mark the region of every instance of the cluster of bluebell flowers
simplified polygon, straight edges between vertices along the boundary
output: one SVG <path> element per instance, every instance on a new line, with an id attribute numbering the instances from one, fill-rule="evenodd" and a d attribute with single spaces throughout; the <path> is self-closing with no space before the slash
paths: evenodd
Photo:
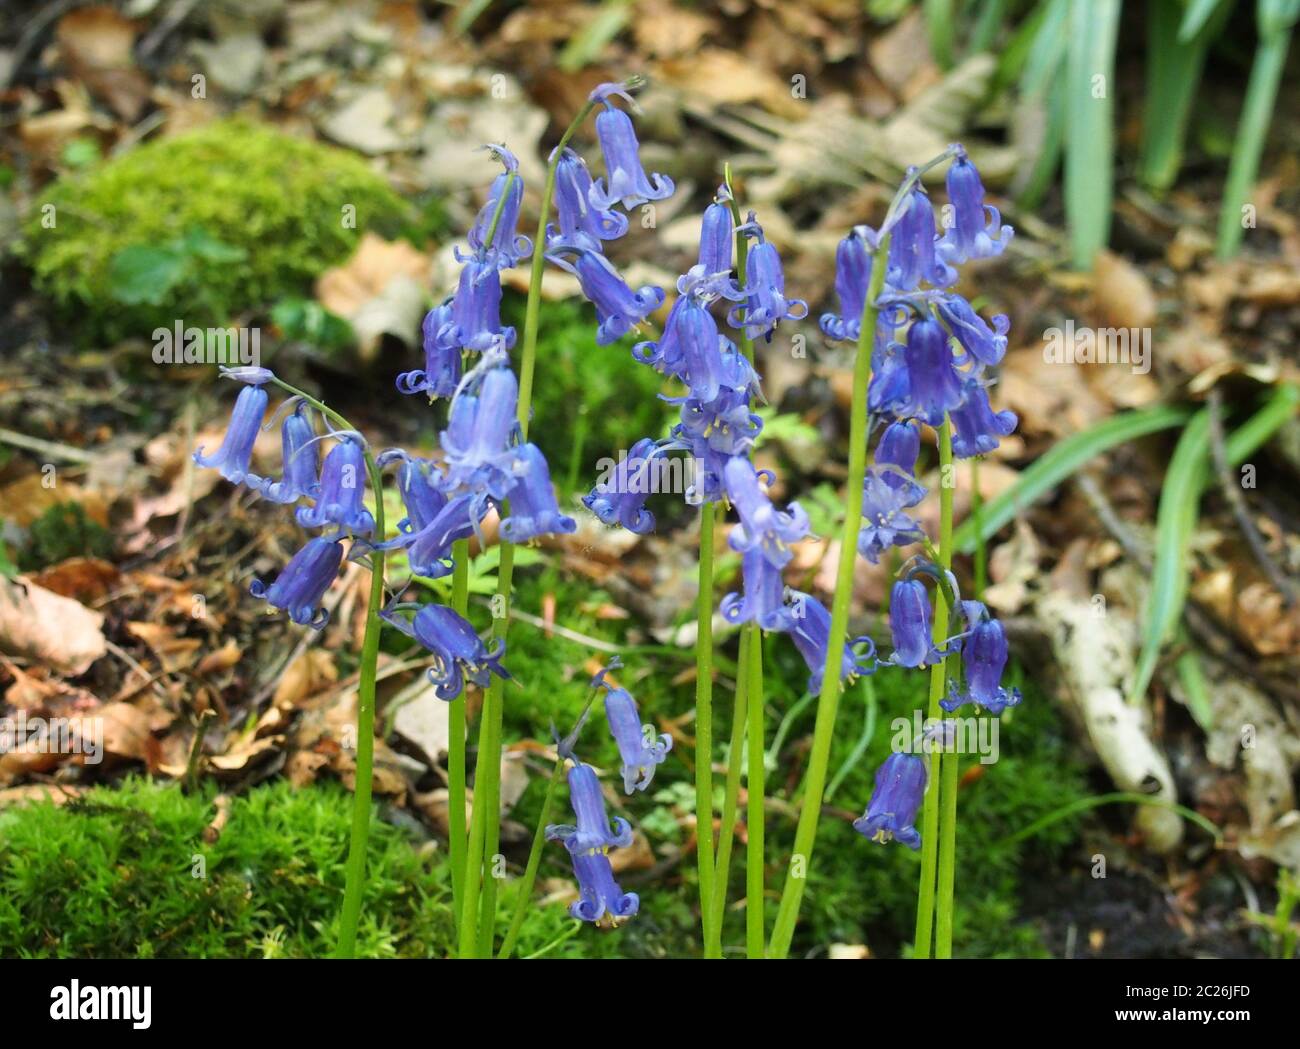
<path id="1" fill-rule="evenodd" d="M 879 243 L 887 232 L 890 237 L 873 346 L 868 406 L 880 434 L 874 460 L 865 475 L 858 552 L 874 564 L 890 549 L 922 542 L 926 535 L 911 512 L 928 493 L 915 477 L 922 427 L 952 426 L 952 452 L 958 459 L 990 454 L 1018 425 L 1014 412 L 992 410 L 989 400 L 990 373 L 1006 354 L 1009 320 L 1001 314 L 986 322 L 955 288 L 961 264 L 1002 254 L 1014 232 L 986 202 L 980 175 L 962 147 L 952 146 L 946 180 L 951 223 L 939 230 L 933 207 L 915 169 L 909 170 L 902 191 L 880 231 L 858 226 L 839 243 L 835 284 L 841 310 L 821 317 L 821 328 L 831 340 L 857 340 Z M 953 574 L 918 557 L 908 561 L 890 590 L 889 621 L 893 650 L 885 664 L 924 669 L 951 654 L 962 654 L 963 682 L 952 681 L 940 707 L 951 713 L 967 703 L 993 716 L 1020 702 L 1020 693 L 1001 684 L 1008 656 L 1005 630 L 981 602 L 961 600 Z M 867 811 L 853 826 L 874 842 L 896 839 L 914 849 L 921 846 L 914 820 L 926 790 L 928 772 L 922 755 L 893 753 L 879 769 Z M 947 606 L 960 610 L 963 629 L 940 643 L 934 641 L 928 582 L 942 589 Z"/>
<path id="2" fill-rule="evenodd" d="M 450 398 L 448 424 L 441 434 L 441 459 L 416 458 L 400 448 L 383 451 L 373 460 L 377 475 L 394 463 L 404 512 L 394 537 L 379 536 L 365 498 L 370 476 L 366 442 L 358 432 L 334 429 L 327 417 L 301 396 L 290 397 L 272 419 L 281 415 L 282 477 L 262 478 L 249 470 L 253 447 L 268 407 L 267 386 L 279 382 L 269 370 L 258 368 L 225 369 L 224 374 L 243 383 L 224 441 L 212 456 L 196 450 L 194 461 L 278 504 L 294 505 L 297 524 L 324 533 L 308 542 L 270 585 L 255 579 L 250 592 L 288 613 L 293 622 L 321 629 L 329 619 L 322 602 L 346 555 L 361 562 L 370 551 L 404 550 L 413 575 L 437 579 L 452 572 L 452 543 L 477 535 L 488 512 L 508 510 L 499 525 L 502 537 L 520 544 L 544 535 L 575 531 L 576 521 L 558 508 L 547 462 L 537 445 L 522 441 L 517 421 L 518 385 L 507 356 L 516 334 L 500 322 L 501 271 L 531 254 L 532 242 L 516 232 L 524 189 L 516 159 L 503 145 L 486 146 L 503 165 L 468 236 L 469 250 L 455 252 L 463 266 L 455 295 L 430 311 L 423 323 L 424 368 L 399 375 L 396 386 L 403 392 Z M 394 602 L 380 612 L 385 621 L 421 643 L 433 656 L 429 674 L 439 697 L 449 701 L 462 693 L 466 680 L 485 687 L 492 673 L 506 678 L 503 643 L 488 647 L 465 618 L 450 607 Z M 333 443 L 322 461 L 319 448 L 324 439 Z"/>
<path id="3" fill-rule="evenodd" d="M 570 856 L 580 893 L 569 909 L 573 917 L 609 928 L 621 924 L 636 914 L 640 903 L 636 893 L 624 893 L 616 882 L 609 857 L 610 850 L 631 845 L 634 836 L 630 825 L 623 817 L 609 818 L 597 772 L 578 758 L 574 750 L 585 712 L 573 734 L 557 743 L 561 759 L 570 763 L 567 776 L 574 824 L 550 824 L 544 831 L 547 840 L 562 842 Z M 606 724 L 621 756 L 623 783 L 627 795 L 649 788 L 656 770 L 671 749 L 671 736 L 656 735 L 651 725 L 643 724 L 635 701 L 627 690 L 610 683 L 607 676 L 622 664 L 616 658 L 590 681 L 593 694 L 603 690 Z"/>

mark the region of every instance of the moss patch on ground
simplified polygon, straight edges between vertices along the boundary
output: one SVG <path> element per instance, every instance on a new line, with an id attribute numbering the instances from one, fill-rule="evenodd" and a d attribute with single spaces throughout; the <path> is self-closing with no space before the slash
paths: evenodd
<path id="1" fill-rule="evenodd" d="M 240 313 L 306 290 L 313 277 L 350 256 L 365 229 L 396 230 L 410 217 L 410 208 L 362 158 L 344 150 L 291 136 L 244 119 L 226 119 L 175 137 L 152 141 L 78 175 L 57 181 L 33 209 L 25 225 L 20 251 L 32 266 L 34 285 L 91 339 L 147 338 L 156 326 L 170 326 L 178 319 L 195 326 L 224 325 Z"/>

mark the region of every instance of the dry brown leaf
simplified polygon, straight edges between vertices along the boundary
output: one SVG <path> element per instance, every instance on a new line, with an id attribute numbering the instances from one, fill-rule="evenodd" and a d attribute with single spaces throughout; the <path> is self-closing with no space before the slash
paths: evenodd
<path id="1" fill-rule="evenodd" d="M 150 94 L 150 81 L 134 65 L 132 50 L 137 32 L 136 24 L 109 7 L 85 7 L 69 12 L 60 19 L 56 32 L 58 44 L 73 73 L 86 84 L 90 91 L 105 102 L 124 120 L 131 123 L 138 119 Z"/>
<path id="2" fill-rule="evenodd" d="M 0 809 L 36 803 L 49 803 L 56 806 L 60 806 L 76 799 L 84 792 L 84 788 L 74 785 L 29 784 L 25 785 L 10 787 L 0 791 Z"/>
<path id="3" fill-rule="evenodd" d="M 32 577 L 35 583 L 57 594 L 83 602 L 96 600 L 105 596 L 116 584 L 121 574 L 112 563 L 96 558 L 73 557 L 43 570 Z"/>
<path id="4" fill-rule="evenodd" d="M 1157 318 L 1157 299 L 1149 280 L 1143 272 L 1122 256 L 1104 250 L 1098 253 L 1094 268 L 1094 294 L 1098 308 L 1110 325 L 1128 328 L 1150 328 Z"/>
<path id="5" fill-rule="evenodd" d="M 150 730 L 148 715 L 141 708 L 125 702 L 108 703 L 94 711 L 94 716 L 103 720 L 103 745 L 105 753 L 135 760 L 147 760 L 155 751 L 155 742 Z"/>
<path id="6" fill-rule="evenodd" d="M 84 673 L 92 663 L 107 652 L 107 642 L 102 630 L 103 616 L 72 600 L 19 577 L 14 580 L 0 578 L 0 652 L 31 659 L 55 670 L 73 675 Z"/>
<path id="7" fill-rule="evenodd" d="M 241 647 L 232 640 L 227 641 L 221 648 L 208 653 L 199 663 L 195 673 L 201 676 L 228 671 L 238 664 L 243 654 Z"/>
<path id="8" fill-rule="evenodd" d="M 316 283 L 316 295 L 325 308 L 349 321 L 357 335 L 359 350 L 364 360 L 372 358 L 383 334 L 391 334 L 409 345 L 415 342 L 425 310 L 431 267 L 429 258 L 404 241 L 389 242 L 367 231 L 353 256 L 344 264 L 324 272 Z"/>
<path id="9" fill-rule="evenodd" d="M 60 478 L 53 484 L 46 483 L 46 474 L 34 473 L 21 478 L 0 489 L 0 507 L 4 507 L 1 516 L 24 528 L 29 526 L 51 507 L 70 502 L 79 504 L 90 520 L 105 527 L 109 524 L 107 507 L 102 498 L 78 485 Z"/>
<path id="10" fill-rule="evenodd" d="M 325 688 L 338 681 L 338 668 L 332 655 L 323 649 L 309 649 L 291 663 L 280 678 L 273 697 L 273 705 L 284 710 L 299 706 Z"/>

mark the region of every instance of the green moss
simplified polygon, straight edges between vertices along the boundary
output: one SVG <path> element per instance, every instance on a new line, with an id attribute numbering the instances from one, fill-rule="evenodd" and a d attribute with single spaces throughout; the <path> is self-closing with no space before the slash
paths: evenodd
<path id="1" fill-rule="evenodd" d="M 529 433 L 547 455 L 553 477 L 562 491 L 584 493 L 594 484 L 597 462 L 604 457 L 617 458 L 643 436 L 664 436 L 669 407 L 657 396 L 664 387 L 663 379 L 650 368 L 631 359 L 632 337 L 611 346 L 597 346 L 593 308 L 582 301 L 543 302 L 539 322 L 536 381 L 533 392 L 534 425 Z M 522 336 L 525 299 L 513 294 L 504 301 L 506 323 L 515 325 Z"/>
<path id="2" fill-rule="evenodd" d="M 186 796 L 176 787 L 133 778 L 112 789 L 97 789 L 63 808 L 44 803 L 0 812 L 0 957 L 320 957 L 333 951 L 343 880 L 352 796 L 333 783 L 296 791 L 281 781 L 236 798 L 219 841 L 205 844 L 202 831 L 213 817 L 212 794 Z M 366 956 L 442 957 L 447 951 L 451 926 L 445 870 L 429 868 L 401 831 L 377 819 L 371 826 L 368 887 L 357 949 Z"/>
<path id="3" fill-rule="evenodd" d="M 53 505 L 31 524 L 28 546 L 20 553 L 19 564 L 24 570 L 38 570 L 72 557 L 109 557 L 113 547 L 112 538 L 108 531 L 88 517 L 83 507 L 77 503 L 66 502 Z"/>
<path id="4" fill-rule="evenodd" d="M 57 181 L 29 215 L 20 249 L 33 269 L 35 286 L 92 338 L 147 337 L 156 326 L 169 326 L 178 318 L 197 326 L 227 323 L 237 314 L 303 291 L 317 274 L 349 257 L 366 228 L 394 229 L 408 217 L 408 207 L 361 158 L 340 149 L 289 136 L 245 119 L 218 121 L 186 134 L 150 142 L 85 173 Z M 164 291 L 158 292 L 128 279 L 151 261 Z M 54 205 L 55 228 L 44 228 L 45 204 Z M 344 222 L 347 207 L 355 208 L 355 223 Z M 181 260 L 167 269 L 167 252 Z M 140 301 L 141 291 L 155 301 Z"/>

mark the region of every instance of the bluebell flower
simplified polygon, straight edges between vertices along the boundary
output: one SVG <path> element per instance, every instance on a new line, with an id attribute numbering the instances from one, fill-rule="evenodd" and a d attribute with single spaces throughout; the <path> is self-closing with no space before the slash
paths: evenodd
<path id="1" fill-rule="evenodd" d="M 875 242 L 874 234 L 866 226 L 857 226 L 838 243 L 836 254 L 835 288 L 840 306 L 839 314 L 829 312 L 822 315 L 820 322 L 823 332 L 833 340 L 858 340 L 861 328 L 861 320 L 871 276 L 871 252 Z"/>
<path id="2" fill-rule="evenodd" d="M 895 291 L 911 291 L 916 289 L 922 280 L 941 287 L 955 283 L 957 272 L 935 256 L 936 232 L 933 208 L 925 191 L 918 183 L 912 190 L 892 230 L 887 259 L 886 281 Z"/>
<path id="3" fill-rule="evenodd" d="M 744 293 L 731 275 L 734 244 L 733 218 L 726 186 L 721 186 L 717 197 L 705 210 L 702 218 L 698 260 L 678 281 L 678 291 L 683 295 L 696 295 L 706 300 L 720 297 L 738 301 L 744 299 Z"/>
<path id="4" fill-rule="evenodd" d="M 307 528 L 321 528 L 332 525 L 346 529 L 354 535 L 365 536 L 373 532 L 375 523 L 370 511 L 365 508 L 366 466 L 363 449 L 359 440 L 349 434 L 334 434 L 339 440 L 325 458 L 321 471 L 318 492 L 313 506 L 297 508 L 295 517 L 300 525 Z"/>
<path id="5" fill-rule="evenodd" d="M 433 480 L 429 461 L 408 456 L 403 452 L 395 453 L 401 460 L 397 475 L 399 493 L 407 514 L 396 523 L 399 532 L 405 534 L 417 532 L 428 526 L 446 507 L 448 500 L 441 483 Z M 376 460 L 381 469 L 393 453 L 384 453 Z"/>
<path id="6" fill-rule="evenodd" d="M 509 515 L 501 522 L 500 533 L 507 541 L 520 544 L 543 534 L 573 533 L 576 529 L 575 519 L 560 512 L 552 484 L 548 465 L 542 452 L 531 442 L 517 448 L 512 472 L 515 482 L 509 493 Z"/>
<path id="7" fill-rule="evenodd" d="M 650 438 L 643 438 L 635 444 L 615 466 L 608 480 L 599 482 L 582 501 L 604 524 L 621 526 L 637 534 L 647 534 L 655 528 L 655 517 L 644 505 L 656 486 L 652 471 L 652 459 L 657 450 L 656 442 Z"/>
<path id="8" fill-rule="evenodd" d="M 532 246 L 530 239 L 516 233 L 524 187 L 523 180 L 518 175 L 518 160 L 503 144 L 485 146 L 502 163 L 505 170 L 494 178 L 487 198 L 468 234 L 469 243 L 477 258 L 489 259 L 500 268 L 514 266 L 521 259 L 531 254 Z M 515 174 L 491 243 L 487 244 L 487 235 L 511 173 Z M 468 261 L 457 252 L 457 261 Z"/>
<path id="9" fill-rule="evenodd" d="M 692 300 L 692 296 L 684 294 L 678 296 L 671 306 L 659 340 L 647 340 L 636 343 L 632 348 L 632 356 L 639 362 L 654 368 L 659 372 L 681 379 L 684 375 L 684 360 L 677 329 L 680 316 Z"/>
<path id="10" fill-rule="evenodd" d="M 913 668 L 923 667 L 941 658 L 933 643 L 930 604 L 927 588 L 920 579 L 911 578 L 896 581 L 892 587 L 889 608 L 889 621 L 894 652 L 889 661 L 895 665 Z"/>
<path id="11" fill-rule="evenodd" d="M 690 386 L 690 396 L 701 401 L 709 401 L 716 397 L 727 378 L 722 352 L 724 341 L 710 312 L 690 296 L 680 311 L 674 311 L 674 336 L 682 356 L 682 378 Z"/>
<path id="12" fill-rule="evenodd" d="M 602 681 L 606 691 L 604 704 L 607 723 L 620 752 L 625 793 L 630 795 L 637 791 L 644 791 L 653 781 L 656 767 L 663 762 L 672 748 L 672 736 L 665 734 L 656 737 L 651 726 L 642 722 L 635 700 L 625 689 L 612 687 Z"/>
<path id="13" fill-rule="evenodd" d="M 928 777 L 924 759 L 913 754 L 895 752 L 888 757 L 877 770 L 874 789 L 865 814 L 853 822 L 854 829 L 872 841 L 884 844 L 894 839 L 914 850 L 919 849 L 922 840 L 915 826 L 916 816 L 923 802 Z"/>
<path id="14" fill-rule="evenodd" d="M 796 591 L 791 593 L 790 634 L 810 672 L 807 688 L 810 694 L 819 694 L 823 681 L 831 623 L 831 614 L 820 601 L 810 594 Z M 876 663 L 874 642 L 866 635 L 847 640 L 844 648 L 841 667 L 841 681 L 874 672 Z M 866 646 L 864 653 L 856 650 L 862 645 Z"/>
<path id="15" fill-rule="evenodd" d="M 420 605 L 410 623 L 399 612 L 400 606 L 390 606 L 380 613 L 381 617 L 407 636 L 415 639 L 433 655 L 435 661 L 426 673 L 439 699 L 450 701 L 462 693 L 466 679 L 483 688 L 487 687 L 492 673 L 509 680 L 511 675 L 500 665 L 506 649 L 504 641 L 498 640 L 492 650 L 487 647 L 467 620 L 449 607 L 435 604 Z"/>
<path id="16" fill-rule="evenodd" d="M 907 335 L 905 358 L 908 378 L 908 391 L 906 404 L 899 413 L 903 417 L 918 418 L 935 427 L 941 425 L 945 415 L 961 403 L 963 396 L 960 373 L 956 369 L 948 334 L 937 321 L 927 317 L 914 322 Z"/>
<path id="17" fill-rule="evenodd" d="M 605 853 L 582 853 L 569 851 L 579 889 L 579 897 L 569 908 L 570 915 L 579 920 L 593 923 L 600 927 L 615 928 L 635 916 L 639 908 L 639 896 L 635 893 L 624 893 L 615 880 L 609 858 Z"/>
<path id="18" fill-rule="evenodd" d="M 577 761 L 568 769 L 568 780 L 571 802 L 575 817 L 575 825 L 549 825 L 545 830 L 546 840 L 562 840 L 572 855 L 603 853 L 614 847 L 624 847 L 631 844 L 633 837 L 630 824 L 623 818 L 615 817 L 611 826 L 598 777 L 591 766 Z"/>
<path id="19" fill-rule="evenodd" d="M 264 367 L 250 365 L 229 367 L 230 366 L 219 365 L 220 377 L 229 379 L 251 385 L 261 385 L 272 381 L 275 377 L 273 371 Z"/>
<path id="20" fill-rule="evenodd" d="M 462 269 L 456 293 L 452 302 L 450 316 L 434 335 L 437 345 L 444 349 L 463 349 L 479 353 L 497 345 L 507 350 L 514 346 L 516 339 L 515 328 L 501 325 L 500 310 L 502 295 L 499 272 L 495 262 L 485 259 L 471 259 Z"/>
<path id="21" fill-rule="evenodd" d="M 584 297 L 596 308 L 598 325 L 597 344 L 611 345 L 639 324 L 662 304 L 665 296 L 662 288 L 646 285 L 634 292 L 602 254 L 589 250 L 578 250 L 573 265 L 564 261 L 557 256 L 552 256 L 552 260 L 578 277 Z"/>
<path id="22" fill-rule="evenodd" d="M 746 454 L 763 427 L 761 418 L 750 411 L 750 393 L 744 388 L 733 388 L 727 384 L 712 400 L 704 401 L 691 396 L 682 401 L 680 424 L 672 430 L 675 438 L 690 445 L 693 451 L 702 451 L 701 446 L 729 456 Z M 735 354 L 743 363 L 743 356 Z"/>
<path id="23" fill-rule="evenodd" d="M 910 378 L 906 360 L 906 347 L 891 339 L 887 339 L 872 350 L 872 372 L 868 389 L 868 407 L 872 413 L 886 415 L 897 415 L 908 403 L 911 391 Z"/>
<path id="24" fill-rule="evenodd" d="M 509 470 L 513 456 L 509 448 L 510 439 L 517 426 L 518 382 L 511 369 L 500 365 L 505 358 L 488 357 L 467 377 L 451 404 L 448 426 L 441 434 L 441 443 L 445 456 L 450 486 L 481 487 L 496 498 L 503 498 L 511 483 Z"/>
<path id="25" fill-rule="evenodd" d="M 953 335 L 967 352 L 979 365 L 987 367 L 996 366 L 1004 357 L 1008 343 L 1007 335 L 1010 325 L 1008 317 L 1002 314 L 994 315 L 992 327 L 973 309 L 968 301 L 959 295 L 952 294 L 940 298 L 937 303 L 938 313 Z"/>
<path id="26" fill-rule="evenodd" d="M 556 167 L 555 200 L 559 228 L 548 227 L 547 252 L 553 252 L 564 248 L 602 251 L 602 241 L 617 239 L 626 233 L 629 225 L 627 216 L 611 210 L 598 208 L 589 200 L 593 182 L 585 161 L 574 151 L 566 147 L 561 153 Z"/>
<path id="27" fill-rule="evenodd" d="M 875 464 L 886 486 L 904 491 L 906 502 L 902 505 L 913 506 L 920 502 L 927 490 L 915 480 L 915 467 L 920 448 L 920 430 L 909 421 L 901 420 L 889 424 L 885 429 L 876 448 Z"/>
<path id="28" fill-rule="evenodd" d="M 785 587 L 781 568 L 772 564 L 760 548 L 754 547 L 743 554 L 742 561 L 742 593 L 729 593 L 721 601 L 720 610 L 727 621 L 734 624 L 754 622 L 762 629 L 772 631 L 787 631 L 794 625 L 790 609 L 785 600 Z"/>
<path id="29" fill-rule="evenodd" d="M 1008 645 L 1005 631 L 1000 621 L 990 616 L 984 606 L 976 601 L 963 604 L 970 634 L 964 641 L 962 653 L 965 682 L 960 688 L 955 682 L 949 682 L 949 696 L 939 704 L 949 713 L 970 702 L 996 716 L 1009 707 L 1018 706 L 1022 698 L 1018 689 L 1005 690 L 1001 682 L 1008 659 Z"/>
<path id="30" fill-rule="evenodd" d="M 607 211 L 620 201 L 626 210 L 648 201 L 665 199 L 674 192 L 674 181 L 666 175 L 658 174 L 647 177 L 639 156 L 639 145 L 630 116 L 606 102 L 605 107 L 596 117 L 596 130 L 605 163 L 606 176 L 596 181 L 589 191 L 588 199 L 598 210 Z"/>
<path id="31" fill-rule="evenodd" d="M 904 511 L 916 503 L 916 488 L 923 497 L 924 489 L 917 485 L 913 488 L 891 486 L 891 475 L 877 467 L 867 470 L 864 479 L 861 526 L 857 543 L 859 553 L 873 564 L 877 564 L 882 553 L 891 547 L 909 545 L 923 540 L 924 532 L 920 525 Z"/>
<path id="32" fill-rule="evenodd" d="M 405 549 L 412 574 L 428 578 L 443 578 L 453 571 L 452 546 L 456 541 L 475 535 L 492 502 L 479 492 L 471 491 L 450 497 L 433 517 L 417 529 L 404 532 L 388 542 L 373 544 L 379 550 Z"/>
<path id="33" fill-rule="evenodd" d="M 753 225 L 756 231 L 756 240 L 749 246 L 746 259 L 745 300 L 729 311 L 728 323 L 735 327 L 742 327 L 749 338 L 770 337 L 778 323 L 783 320 L 797 320 L 807 316 L 808 308 L 804 299 L 786 299 L 784 276 L 781 261 L 775 246 L 765 241 L 761 228 L 755 225 L 751 214 L 749 225 Z"/>
<path id="34" fill-rule="evenodd" d="M 449 337 L 439 338 L 442 332 L 454 332 L 453 309 L 451 303 L 444 303 L 429 311 L 422 322 L 422 344 L 425 356 L 425 367 L 400 374 L 396 381 L 397 390 L 405 394 L 425 393 L 430 397 L 449 397 L 455 392 L 462 376 L 462 349 Z"/>
<path id="35" fill-rule="evenodd" d="M 293 622 L 319 630 L 328 622 L 329 614 L 321 605 L 322 597 L 337 577 L 343 555 L 341 542 L 334 538 L 316 537 L 308 541 L 292 558 L 272 584 L 268 587 L 256 578 L 250 586 L 251 595 L 287 612 Z"/>
<path id="36" fill-rule="evenodd" d="M 295 502 L 302 496 L 314 496 L 318 490 L 319 455 L 313 425 L 305 402 L 299 401 L 294 410 L 286 416 L 281 426 L 282 460 L 282 476 L 279 481 L 263 480 L 260 491 L 265 498 L 276 503 L 287 504 Z"/>
<path id="37" fill-rule="evenodd" d="M 970 260 L 1000 255 L 1012 238 L 1014 232 L 1011 226 L 1002 224 L 998 210 L 984 201 L 984 188 L 977 170 L 961 147 L 957 152 L 946 176 L 947 191 L 953 212 L 953 222 L 945 232 L 938 246 L 939 256 L 949 263 L 959 264 Z"/>
<path id="38" fill-rule="evenodd" d="M 776 567 L 783 567 L 793 557 L 788 545 L 807 537 L 809 530 L 808 516 L 797 503 L 791 503 L 787 511 L 777 511 L 761 487 L 758 474 L 749 459 L 735 456 L 727 462 L 723 472 L 726 494 L 740 517 L 740 523 L 730 532 L 729 543 L 733 549 L 742 554 L 752 549 L 759 549 Z"/>
<path id="39" fill-rule="evenodd" d="M 998 447 L 999 439 L 1013 433 L 1018 423 L 1017 415 L 1009 410 L 993 412 L 985 388 L 979 381 L 972 378 L 964 383 L 965 396 L 960 406 L 949 410 L 953 428 L 953 454 L 959 458 L 967 458 L 990 453 Z"/>
<path id="40" fill-rule="evenodd" d="M 268 393 L 261 384 L 244 386 L 238 395 L 222 445 L 212 456 L 204 456 L 202 445 L 193 454 L 193 459 L 200 467 L 217 469 L 223 478 L 234 484 L 247 483 L 256 489 L 262 485 L 262 478 L 249 472 L 252 451 L 268 404 Z"/>

